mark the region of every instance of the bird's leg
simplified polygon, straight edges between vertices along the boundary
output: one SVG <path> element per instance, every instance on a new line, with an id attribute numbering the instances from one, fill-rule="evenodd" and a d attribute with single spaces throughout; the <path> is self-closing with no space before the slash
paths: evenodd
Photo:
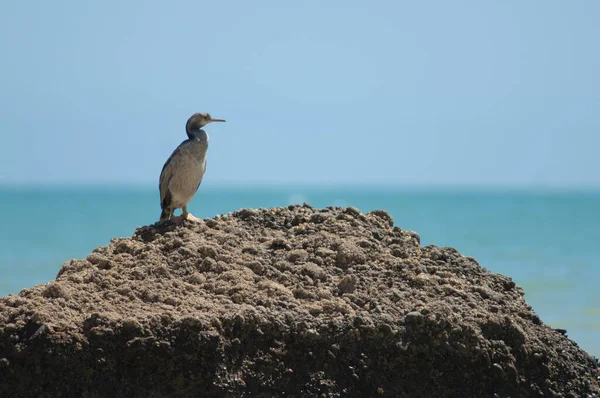
<path id="1" fill-rule="evenodd" d="M 185 204 L 182 208 L 182 212 L 181 219 L 184 220 L 188 220 L 198 222 L 201 220 L 197 218 L 187 211 L 187 207 Z"/>
<path id="2" fill-rule="evenodd" d="M 169 220 L 173 218 L 174 209 L 170 209 L 166 208 L 161 212 L 160 220 L 158 221 L 163 222 L 164 222 Z"/>

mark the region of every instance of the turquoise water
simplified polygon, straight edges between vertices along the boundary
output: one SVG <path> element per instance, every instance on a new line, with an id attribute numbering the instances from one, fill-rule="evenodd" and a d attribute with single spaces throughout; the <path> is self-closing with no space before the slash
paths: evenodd
<path id="1" fill-rule="evenodd" d="M 203 186 L 188 208 L 194 215 L 204 218 L 246 207 L 268 207 L 307 202 L 314 206 L 355 206 L 364 211 L 383 209 L 390 211 L 397 226 L 419 232 L 423 244 L 456 247 L 462 254 L 473 256 L 489 270 L 510 276 L 525 289 L 527 299 L 545 323 L 568 330 L 568 335 L 591 354 L 600 357 L 600 192 L 466 191 L 433 191 L 417 190 L 321 188 L 226 188 Z M 0 188 L 0 204 L 2 211 L 2 225 L 0 229 L 0 295 L 16 294 L 23 288 L 53 279 L 64 262 L 74 258 L 84 258 L 96 246 L 108 244 L 111 238 L 131 235 L 137 226 L 148 224 L 157 220 L 160 212 L 156 188 Z"/>

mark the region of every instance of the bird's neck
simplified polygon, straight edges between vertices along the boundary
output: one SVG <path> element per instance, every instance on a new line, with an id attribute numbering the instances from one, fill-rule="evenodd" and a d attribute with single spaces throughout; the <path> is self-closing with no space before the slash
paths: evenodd
<path id="1" fill-rule="evenodd" d="M 191 140 L 195 140 L 199 141 L 203 143 L 208 143 L 208 134 L 203 130 L 199 128 L 190 128 L 186 130 L 188 137 Z"/>

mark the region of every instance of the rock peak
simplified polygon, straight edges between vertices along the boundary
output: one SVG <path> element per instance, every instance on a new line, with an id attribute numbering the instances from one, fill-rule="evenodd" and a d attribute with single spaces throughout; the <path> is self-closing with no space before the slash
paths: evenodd
<path id="1" fill-rule="evenodd" d="M 96 248 L 87 258 L 64 263 L 55 280 L 0 299 L 0 395 L 176 396 L 276 396 L 283 395 L 447 397 L 454 396 L 594 396 L 598 391 L 596 362 L 567 337 L 544 324 L 525 301 L 522 290 L 510 278 L 490 272 L 455 249 L 421 245 L 418 234 L 397 227 L 389 213 L 380 210 L 364 213 L 353 207 L 316 209 L 306 205 L 265 209 L 243 209 L 200 222 L 168 223 L 139 227 L 130 238 L 114 238 L 109 245 Z"/>

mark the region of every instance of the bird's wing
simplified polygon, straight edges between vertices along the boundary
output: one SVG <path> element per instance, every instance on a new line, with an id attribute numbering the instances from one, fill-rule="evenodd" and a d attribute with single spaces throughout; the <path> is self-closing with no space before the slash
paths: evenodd
<path id="1" fill-rule="evenodd" d="M 161 207 L 163 207 L 163 204 L 168 192 L 169 182 L 172 176 L 172 160 L 181 150 L 182 145 L 188 140 L 186 140 L 179 145 L 173 152 L 167 160 L 163 166 L 160 176 L 159 183 L 159 189 L 160 195 Z"/>

